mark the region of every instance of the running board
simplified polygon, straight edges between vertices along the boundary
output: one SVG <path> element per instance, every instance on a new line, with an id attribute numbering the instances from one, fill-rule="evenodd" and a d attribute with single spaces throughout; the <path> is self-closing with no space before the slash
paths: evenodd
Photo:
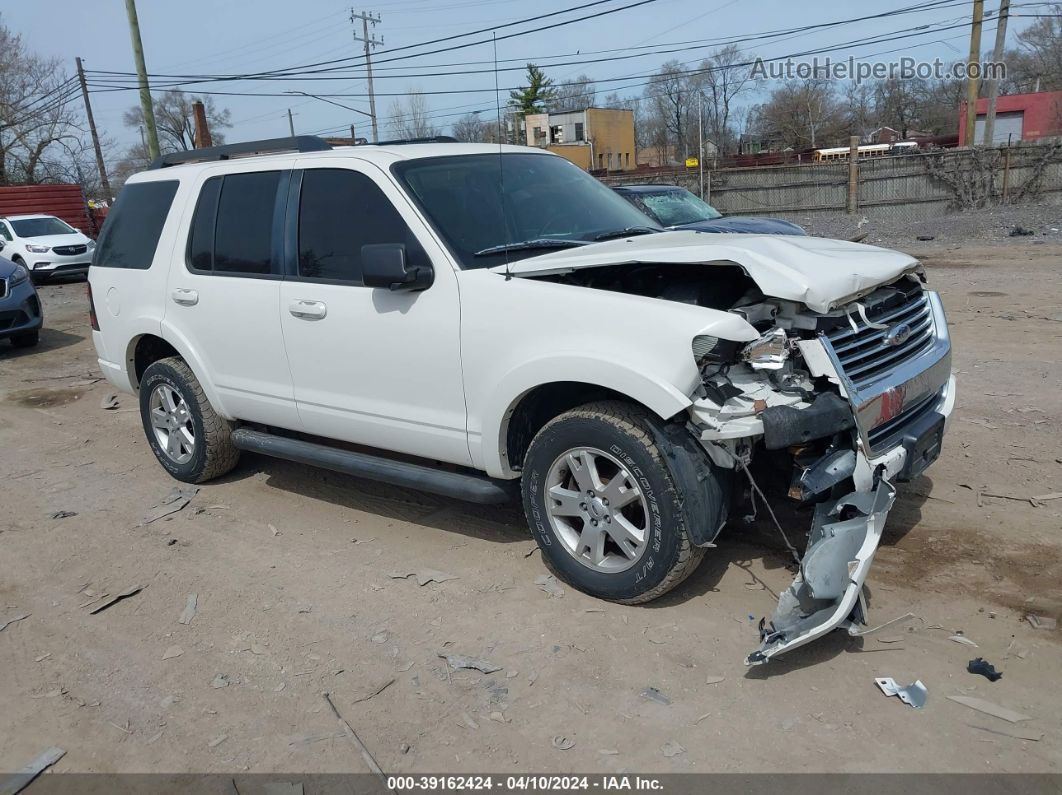
<path id="1" fill-rule="evenodd" d="M 502 481 L 475 474 L 464 474 L 342 449 L 238 427 L 231 435 L 232 443 L 240 449 L 360 477 L 481 504 L 497 504 L 511 501 L 513 493 L 509 481 Z"/>

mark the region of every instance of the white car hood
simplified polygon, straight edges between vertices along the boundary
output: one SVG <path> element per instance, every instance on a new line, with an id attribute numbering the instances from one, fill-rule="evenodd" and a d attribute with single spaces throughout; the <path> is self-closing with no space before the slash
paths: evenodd
<path id="1" fill-rule="evenodd" d="M 919 262 L 907 254 L 883 248 L 837 240 L 800 236 L 708 234 L 691 231 L 671 231 L 648 235 L 642 235 L 549 253 L 512 263 L 507 269 L 515 276 L 538 276 L 563 273 L 579 269 L 631 263 L 734 263 L 741 267 L 767 296 L 802 302 L 815 312 L 825 312 L 919 267 Z M 505 265 L 491 269 L 504 273 Z"/>
<path id="2" fill-rule="evenodd" d="M 71 233 L 69 234 L 49 235 L 26 238 L 20 238 L 19 242 L 24 245 L 33 245 L 54 247 L 59 246 L 84 245 L 89 242 L 89 238 L 80 233 Z"/>

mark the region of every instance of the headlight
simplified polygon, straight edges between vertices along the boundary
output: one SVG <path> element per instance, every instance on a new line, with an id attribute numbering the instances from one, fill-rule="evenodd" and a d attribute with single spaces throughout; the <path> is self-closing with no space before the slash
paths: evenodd
<path id="1" fill-rule="evenodd" d="M 18 285 L 25 281 L 29 278 L 29 272 L 22 264 L 17 264 L 9 280 L 9 286 L 13 287 Z"/>
<path id="2" fill-rule="evenodd" d="M 788 337 L 783 329 L 775 328 L 747 345 L 742 350 L 742 359 L 750 364 L 753 369 L 780 369 L 788 357 L 789 353 Z"/>
<path id="3" fill-rule="evenodd" d="M 739 343 L 728 340 L 724 340 L 708 335 L 696 335 L 692 341 L 692 352 L 698 365 L 702 366 L 708 363 L 727 363 L 735 361 L 738 350 Z"/>
<path id="4" fill-rule="evenodd" d="M 25 246 L 27 251 L 33 253 L 42 254 L 46 253 L 50 251 L 50 246 L 44 246 L 29 244 Z"/>
<path id="5" fill-rule="evenodd" d="M 94 250 L 96 246 L 96 241 L 92 240 L 89 240 L 87 244 L 87 250 L 90 251 Z"/>

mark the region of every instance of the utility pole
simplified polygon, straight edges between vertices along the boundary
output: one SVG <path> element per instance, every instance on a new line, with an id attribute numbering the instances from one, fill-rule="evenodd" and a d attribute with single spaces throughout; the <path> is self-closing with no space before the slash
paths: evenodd
<path id="1" fill-rule="evenodd" d="M 358 13 L 351 9 L 351 22 L 356 25 L 357 19 L 362 21 L 362 37 L 358 36 L 355 27 L 354 40 L 363 42 L 366 65 L 373 143 L 378 143 L 378 127 L 373 82 L 371 59 L 371 52 L 373 48 L 383 45 L 383 37 L 377 38 L 369 33 L 369 25 L 374 26 L 382 21 L 379 13 L 368 12 Z"/>
<path id="2" fill-rule="evenodd" d="M 147 139 L 149 158 L 154 159 L 160 156 L 160 150 L 157 130 L 144 56 L 136 8 L 134 0 L 125 0 L 126 7 L 134 58 L 138 76 L 140 102 L 143 116 L 147 131 Z"/>
<path id="3" fill-rule="evenodd" d="M 964 145 L 971 146 L 976 145 L 976 111 L 978 95 L 979 79 L 969 73 L 979 68 L 984 0 L 974 0 L 969 57 L 967 63 L 967 101 Z"/>
<path id="4" fill-rule="evenodd" d="M 290 107 L 287 110 L 287 116 L 289 124 L 289 128 L 290 136 L 294 138 L 295 136 L 295 131 L 293 123 L 293 118 L 292 113 Z"/>
<path id="5" fill-rule="evenodd" d="M 85 106 L 86 114 L 94 149 L 102 187 L 106 199 L 109 203 L 113 198 L 98 136 L 91 107 L 81 57 L 76 57 L 76 65 L 81 89 Z"/>
<path id="6" fill-rule="evenodd" d="M 699 196 L 703 202 L 705 193 L 704 172 L 703 119 L 703 112 L 704 94 L 699 94 L 698 121 L 698 157 L 699 179 Z"/>
<path id="7" fill-rule="evenodd" d="M 192 108 L 195 125 L 194 132 L 194 144 L 195 148 L 205 148 L 213 146 L 212 140 L 207 121 L 204 103 L 197 100 L 192 103 Z"/>
<path id="8" fill-rule="evenodd" d="M 992 146 L 994 142 L 994 128 L 999 87 L 999 80 L 996 75 L 989 81 L 987 107 L 983 142 L 985 146 Z M 993 54 L 993 61 L 996 65 L 1002 61 L 1004 52 L 1010 0 L 1000 0 L 1000 4 L 997 19 L 996 36 Z"/>

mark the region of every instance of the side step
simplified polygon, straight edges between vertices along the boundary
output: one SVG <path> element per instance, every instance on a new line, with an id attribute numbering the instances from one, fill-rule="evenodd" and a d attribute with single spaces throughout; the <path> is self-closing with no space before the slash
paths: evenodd
<path id="1" fill-rule="evenodd" d="M 513 495 L 511 482 L 492 479 L 484 475 L 457 473 L 347 450 L 238 427 L 231 435 L 232 443 L 240 449 L 369 479 L 481 504 L 497 504 L 511 501 Z"/>

